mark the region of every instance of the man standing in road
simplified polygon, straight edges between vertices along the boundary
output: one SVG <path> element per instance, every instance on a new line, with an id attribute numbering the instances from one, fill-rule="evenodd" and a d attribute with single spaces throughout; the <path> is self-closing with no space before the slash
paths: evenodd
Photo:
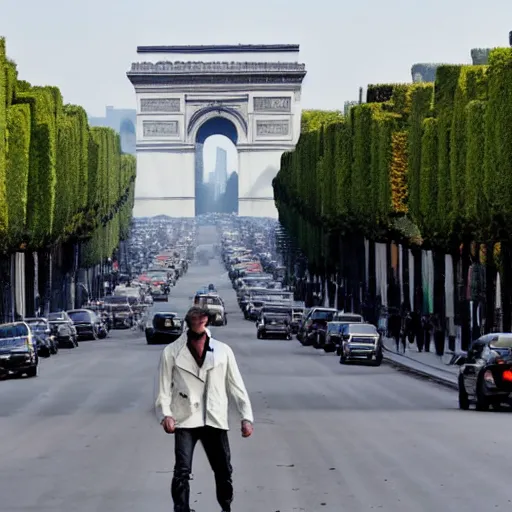
<path id="1" fill-rule="evenodd" d="M 231 348 L 227 345 L 213 338 L 207 328 L 209 312 L 201 307 L 191 307 L 185 318 L 188 329 L 180 338 L 165 348 L 160 361 L 158 391 L 156 410 L 165 433 L 175 434 L 175 464 L 171 490 L 175 512 L 192 512 L 189 506 L 190 487 L 189 483 L 194 449 L 197 442 L 201 441 L 215 476 L 217 499 L 223 512 L 230 512 L 233 498 L 232 470 L 228 434 L 228 395 L 233 399 L 240 415 L 242 436 L 249 437 L 253 431 L 253 416 L 250 400 Z"/>

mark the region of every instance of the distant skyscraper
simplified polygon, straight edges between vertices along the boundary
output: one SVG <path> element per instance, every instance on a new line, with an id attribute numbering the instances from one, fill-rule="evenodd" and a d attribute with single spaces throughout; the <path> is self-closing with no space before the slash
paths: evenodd
<path id="1" fill-rule="evenodd" d="M 89 122 L 92 127 L 108 127 L 113 129 L 120 134 L 122 151 L 125 153 L 134 154 L 136 153 L 136 134 L 135 130 L 136 120 L 136 109 L 117 109 L 112 106 L 106 106 L 106 117 L 89 117 Z"/>
<path id="2" fill-rule="evenodd" d="M 217 199 L 225 192 L 225 190 L 227 179 L 227 151 L 217 146 L 215 173 L 215 187 L 214 198 Z"/>

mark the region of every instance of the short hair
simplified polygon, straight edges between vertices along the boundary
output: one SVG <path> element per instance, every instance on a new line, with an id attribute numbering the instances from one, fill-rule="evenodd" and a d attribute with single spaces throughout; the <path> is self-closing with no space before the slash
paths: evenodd
<path id="1" fill-rule="evenodd" d="M 185 322 L 186 322 L 188 326 L 190 326 L 190 322 L 193 317 L 197 318 L 198 317 L 202 318 L 207 317 L 209 322 L 211 318 L 211 314 L 209 310 L 205 308 L 197 306 L 194 306 L 190 308 L 185 317 Z"/>

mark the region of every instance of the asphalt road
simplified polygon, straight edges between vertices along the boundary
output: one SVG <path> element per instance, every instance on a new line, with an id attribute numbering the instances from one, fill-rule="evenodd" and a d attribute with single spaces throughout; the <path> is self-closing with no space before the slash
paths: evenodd
<path id="1" fill-rule="evenodd" d="M 233 512 L 355 512 L 375 510 L 394 512 L 444 512 L 506 510 L 512 509 L 510 414 L 458 411 L 455 392 L 400 373 L 390 367 L 340 366 L 336 357 L 290 341 L 256 340 L 254 323 L 244 321 L 236 305 L 234 292 L 220 263 L 214 261 L 208 266 L 193 266 L 173 291 L 171 300 L 154 308 L 185 312 L 196 289 L 213 281 L 227 302 L 230 313 L 228 327 L 213 328 L 216 336 L 233 346 L 253 402 L 256 420 L 254 436 L 242 440 L 237 417 L 232 417 L 231 438 L 236 494 Z M 42 361 L 39 378 L 0 381 L 0 511 L 105 512 L 167 512 L 172 510 L 169 488 L 173 465 L 173 437 L 164 433 L 153 415 L 154 384 L 161 346 L 147 346 L 143 337 L 130 331 L 116 331 L 110 339 L 82 343 L 78 350 L 62 350 L 57 357 Z M 212 476 L 201 446 L 197 448 L 192 485 L 192 504 L 197 512 L 217 512 Z"/>

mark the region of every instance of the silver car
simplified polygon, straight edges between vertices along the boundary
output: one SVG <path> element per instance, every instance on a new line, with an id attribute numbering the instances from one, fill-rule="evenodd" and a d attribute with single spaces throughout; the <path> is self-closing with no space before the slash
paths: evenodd
<path id="1" fill-rule="evenodd" d="M 340 334 L 341 336 L 341 347 L 340 364 L 344 364 L 350 360 L 365 360 L 370 361 L 376 366 L 380 366 L 383 358 L 381 338 L 375 326 L 367 323 L 350 323 L 342 326 Z"/>

